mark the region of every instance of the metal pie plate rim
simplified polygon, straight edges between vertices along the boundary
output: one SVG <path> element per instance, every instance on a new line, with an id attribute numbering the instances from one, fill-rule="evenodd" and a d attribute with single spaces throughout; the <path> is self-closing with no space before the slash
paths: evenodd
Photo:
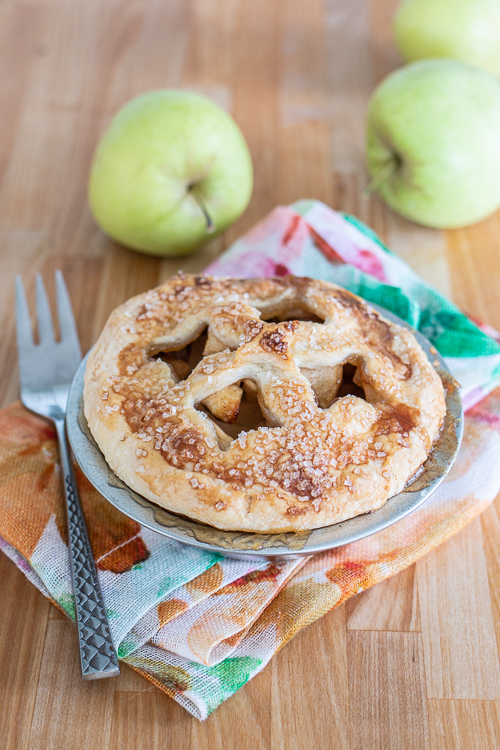
<path id="1" fill-rule="evenodd" d="M 83 380 L 88 354 L 81 362 L 73 380 L 68 399 L 66 424 L 69 441 L 79 466 L 94 487 L 117 509 L 143 526 L 184 544 L 199 547 L 222 556 L 243 559 L 290 559 L 333 549 L 359 540 L 384 529 L 416 510 L 438 487 L 450 470 L 459 450 L 463 432 L 463 409 L 458 385 L 451 375 L 443 358 L 423 335 L 392 313 L 372 303 L 366 303 L 385 317 L 410 331 L 425 351 L 431 363 L 440 362 L 436 369 L 443 381 L 447 409 L 443 427 L 431 453 L 414 479 L 409 482 L 402 492 L 389 499 L 380 509 L 328 526 L 304 532 L 288 532 L 273 534 L 220 530 L 168 511 L 132 490 L 111 470 L 89 429 L 83 411 Z"/>

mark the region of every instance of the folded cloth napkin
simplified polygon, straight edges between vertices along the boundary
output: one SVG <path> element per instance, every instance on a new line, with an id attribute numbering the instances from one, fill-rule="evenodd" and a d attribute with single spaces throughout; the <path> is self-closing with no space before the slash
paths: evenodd
<path id="1" fill-rule="evenodd" d="M 500 488 L 500 387 L 500 346 L 493 331 L 480 328 L 418 277 L 355 218 L 334 212 L 317 201 L 305 201 L 277 209 L 206 269 L 213 275 L 248 277 L 293 274 L 332 280 L 406 319 L 434 343 L 461 384 L 467 411 L 462 449 L 448 478 L 422 507 L 389 528 L 363 540 L 298 561 L 274 563 L 231 560 L 169 540 L 128 519 L 108 504 L 79 472 L 77 477 L 112 633 L 120 657 L 201 720 L 263 668 L 273 656 L 293 635 L 347 598 L 400 571 L 463 528 L 494 499 Z M 63 503 L 56 438 L 49 424 L 15 404 L 0 413 L 0 547 L 47 597 L 74 618 Z"/>

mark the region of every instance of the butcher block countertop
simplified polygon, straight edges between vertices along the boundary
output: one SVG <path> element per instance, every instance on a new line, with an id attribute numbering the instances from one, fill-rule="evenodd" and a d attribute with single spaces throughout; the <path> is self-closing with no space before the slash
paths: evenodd
<path id="1" fill-rule="evenodd" d="M 5 0 L 0 5 L 0 259 L 0 393 L 2 406 L 19 398 L 13 310 L 15 273 L 21 273 L 32 296 L 35 271 L 42 271 L 51 295 L 54 269 L 61 268 L 68 283 L 84 351 L 91 347 L 111 310 L 126 299 L 153 286 L 179 269 L 198 271 L 275 206 L 303 198 L 317 198 L 336 209 L 351 212 L 373 227 L 397 254 L 468 313 L 500 329 L 500 213 L 469 229 L 446 232 L 427 230 L 398 217 L 374 197 L 361 197 L 367 181 L 363 152 L 365 108 L 373 86 L 400 63 L 390 32 L 394 0 L 88 0 Z M 309 750 L 493 750 L 500 747 L 500 507 L 498 501 L 466 529 L 406 571 L 349 600 L 297 635 L 261 673 L 201 723 L 124 664 L 119 679 L 83 684 L 79 676 L 76 628 L 37 591 L 7 557 L 0 555 L 0 747 L 4 750 L 168 750 Z M 160 261 L 113 245 L 95 226 L 85 200 L 90 158 L 98 138 L 119 106 L 137 94 L 161 87 L 184 87 L 210 96 L 233 114 L 248 140 L 255 167 L 255 188 L 248 211 L 231 229 L 200 252 L 182 261 Z"/>

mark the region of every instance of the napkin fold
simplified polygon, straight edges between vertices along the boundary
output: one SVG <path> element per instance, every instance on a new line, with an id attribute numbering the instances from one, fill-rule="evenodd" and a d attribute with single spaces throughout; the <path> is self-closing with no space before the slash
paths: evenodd
<path id="1" fill-rule="evenodd" d="M 500 345 L 495 332 L 475 324 L 392 254 L 370 230 L 353 217 L 337 213 L 317 201 L 301 201 L 291 206 L 279 207 L 208 267 L 207 274 L 246 277 L 294 274 L 331 280 L 403 317 L 435 344 L 460 384 L 467 409 L 462 447 L 450 475 L 422 507 L 386 530 L 338 549 L 295 561 L 276 563 L 232 560 L 161 537 L 121 514 L 98 494 L 80 471 L 76 474 L 112 633 L 120 657 L 202 720 L 267 664 L 274 654 L 300 630 L 349 597 L 402 570 L 464 527 L 494 499 L 500 489 L 500 387 Z M 74 619 L 64 506 L 56 440 L 51 426 L 16 403 L 0 412 L 0 547 L 46 596 Z"/>

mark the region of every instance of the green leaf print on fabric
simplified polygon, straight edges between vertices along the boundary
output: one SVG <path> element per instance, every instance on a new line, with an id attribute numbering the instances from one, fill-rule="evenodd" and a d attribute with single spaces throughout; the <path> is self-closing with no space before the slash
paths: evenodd
<path id="1" fill-rule="evenodd" d="M 410 324 L 414 328 L 419 329 L 421 310 L 417 302 L 408 296 L 399 288 L 382 283 L 373 277 L 349 265 L 340 265 L 332 268 L 332 272 L 328 280 L 332 281 L 346 288 L 350 291 L 362 297 L 368 301 L 381 306 L 390 311 Z"/>
<path id="2" fill-rule="evenodd" d="M 459 308 L 421 279 L 396 255 L 387 248 L 374 231 L 354 216 L 342 213 L 343 218 L 383 250 L 387 257 L 381 258 L 392 281 L 397 281 L 397 286 L 385 284 L 373 276 L 349 264 L 330 265 L 327 278 L 372 302 L 385 308 L 397 315 L 418 330 L 434 344 L 443 357 L 470 358 L 495 354 L 500 354 L 500 345 L 484 333 L 461 312 Z M 307 214 L 315 202 L 299 201 L 290 207 L 308 220 Z"/>
<path id="3" fill-rule="evenodd" d="M 428 308 L 422 311 L 419 329 L 423 334 L 432 341 L 438 350 L 443 356 L 464 357 L 474 357 L 500 353 L 500 348 L 496 342 L 481 331 L 464 316 L 455 310 L 449 302 L 446 306 L 441 300 L 441 309 L 437 311 Z"/>
<path id="4" fill-rule="evenodd" d="M 384 244 L 374 230 L 369 227 L 356 217 L 352 215 L 343 212 L 339 212 L 342 217 L 348 222 L 354 226 L 364 234 L 369 237 L 375 242 L 386 252 L 392 255 L 392 251 Z"/>
<path id="5" fill-rule="evenodd" d="M 372 229 L 355 217 L 348 214 L 342 213 L 343 218 L 372 240 L 392 257 L 396 263 L 401 264 L 401 288 L 384 285 L 359 271 L 359 291 L 350 289 L 373 302 L 379 304 L 405 320 L 427 337 L 436 347 L 442 356 L 455 357 L 475 357 L 500 353 L 500 346 L 491 338 L 485 334 L 464 315 L 457 306 L 424 282 L 405 265 L 388 249 Z M 403 300 L 408 300 L 408 309 L 405 315 L 405 304 Z M 392 294 L 388 290 L 395 290 Z"/>
<path id="6" fill-rule="evenodd" d="M 128 640 L 124 639 L 120 644 L 118 648 L 118 656 L 121 660 L 127 656 L 137 649 L 139 643 L 135 640 Z"/>
<path id="7" fill-rule="evenodd" d="M 419 306 L 416 301 L 405 295 L 401 289 L 378 283 L 374 283 L 359 271 L 360 275 L 355 286 L 349 284 L 350 289 L 369 301 L 379 305 L 392 312 L 418 330 L 435 345 L 442 356 L 459 357 L 475 357 L 500 353 L 500 348 L 496 342 L 481 331 L 451 304 L 443 298 L 437 300 L 439 310 L 432 304 L 425 306 Z"/>
<path id="8" fill-rule="evenodd" d="M 261 664 L 261 660 L 248 656 L 236 657 L 227 659 L 216 666 L 207 668 L 207 673 L 216 675 L 219 680 L 225 696 L 231 695 L 235 692 L 247 682 L 249 678 Z"/>
<path id="9" fill-rule="evenodd" d="M 250 678 L 262 666 L 262 660 L 248 656 L 228 658 L 214 667 L 204 667 L 190 663 L 193 679 L 195 671 L 202 680 L 197 686 L 200 694 L 205 703 L 208 715 L 213 712 L 222 702 L 231 696 L 240 688 L 247 683 Z M 215 689 L 214 681 L 218 684 L 219 690 Z"/>
<path id="10" fill-rule="evenodd" d="M 177 575 L 174 577 L 165 577 L 161 582 L 157 591 L 158 602 L 172 591 L 185 583 L 185 577 Z M 204 567 L 200 568 L 198 575 L 206 571 L 218 562 L 221 558 L 221 556 L 217 554 L 212 554 L 207 560 Z"/>
<path id="11" fill-rule="evenodd" d="M 373 303 L 378 305 L 388 310 L 407 322 L 416 329 L 419 329 L 420 317 L 420 309 L 416 303 L 408 297 L 398 288 L 382 284 L 370 284 L 364 279 L 360 279 L 359 289 L 356 293 Z"/>
<path id="12" fill-rule="evenodd" d="M 75 620 L 75 602 L 73 594 L 63 594 L 56 599 L 58 603 L 72 620 Z"/>

